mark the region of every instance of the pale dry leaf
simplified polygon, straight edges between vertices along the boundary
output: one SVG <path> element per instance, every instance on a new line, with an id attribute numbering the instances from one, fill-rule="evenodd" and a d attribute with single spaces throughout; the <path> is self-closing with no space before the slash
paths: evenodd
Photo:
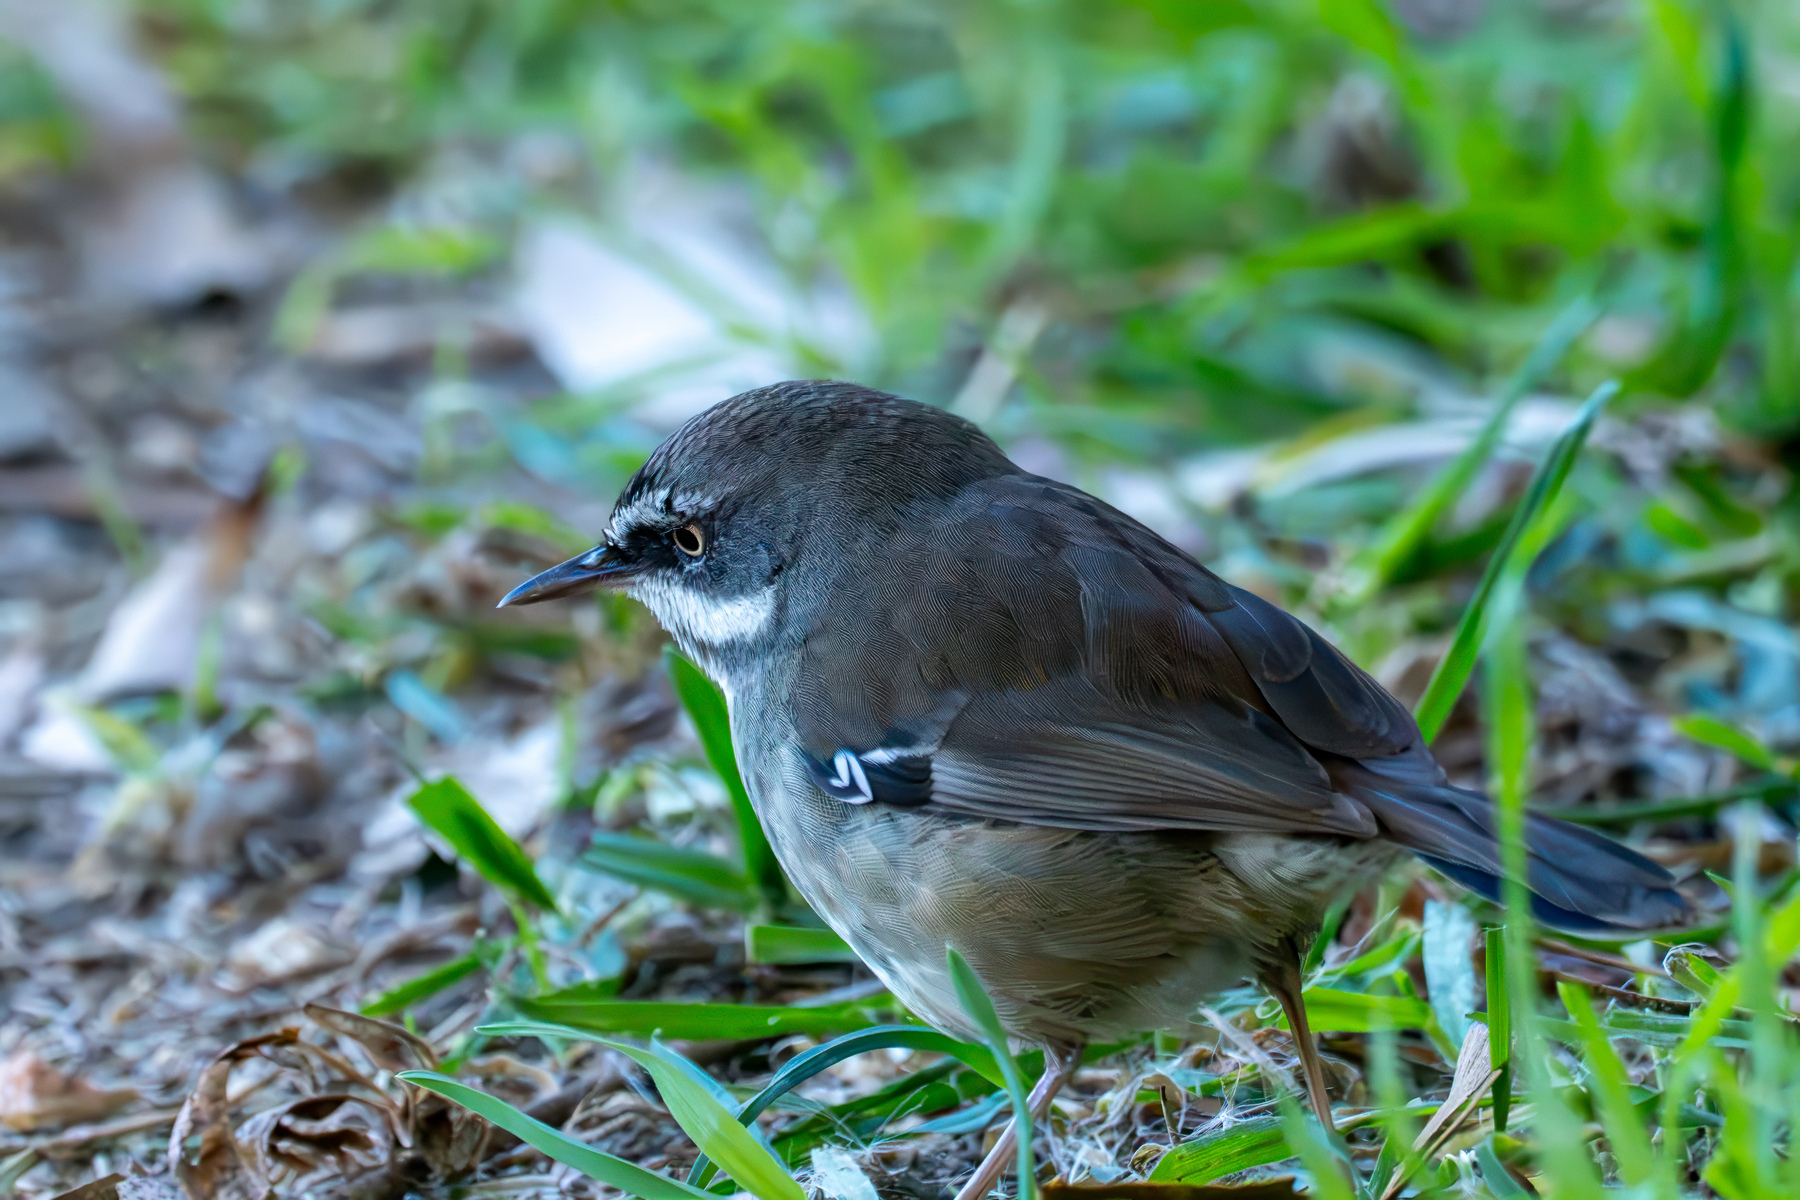
<path id="1" fill-rule="evenodd" d="M 98 701 L 120 695 L 180 690 L 192 684 L 206 620 L 211 607 L 209 579 L 210 552 L 202 539 L 193 539 L 170 548 L 152 574 L 130 592 L 114 610 L 79 682 L 79 692 L 85 700 Z"/>
<path id="2" fill-rule="evenodd" d="M 91 703 L 123 695 L 182 690 L 193 685 L 203 634 L 218 599 L 231 588 L 249 554 L 252 535 L 261 510 L 260 492 L 242 502 L 222 505 L 205 530 L 167 550 L 155 570 L 116 606 L 77 684 L 78 694 Z"/>
<path id="3" fill-rule="evenodd" d="M 332 943 L 314 926 L 287 916 L 280 916 L 266 923 L 253 934 L 234 946 L 227 957 L 228 986 L 238 991 L 313 974 L 351 962 L 354 956 L 346 949 Z"/>
<path id="4" fill-rule="evenodd" d="M 1481 1098 L 1494 1084 L 1501 1072 L 1492 1067 L 1487 1026 L 1478 1022 L 1471 1022 L 1460 1049 L 1449 1094 L 1421 1131 L 1414 1143 L 1413 1150 L 1421 1155 L 1421 1161 L 1429 1158 L 1457 1132 L 1477 1107 Z M 1403 1170 L 1404 1164 L 1397 1164 L 1381 1194 L 1381 1200 L 1390 1200 L 1405 1186 L 1408 1176 Z"/>
<path id="5" fill-rule="evenodd" d="M 1492 1085 L 1499 1073 L 1492 1067 L 1487 1025 L 1471 1021 L 1459 1052 L 1449 1095 L 1421 1132 L 1416 1148 L 1434 1147 L 1449 1138 Z"/>
<path id="6" fill-rule="evenodd" d="M 90 726 L 54 692 L 40 697 L 38 718 L 20 733 L 19 742 L 21 756 L 42 768 L 70 775 L 111 775 L 116 773 L 116 765 L 111 754 L 95 735 Z"/>
<path id="7" fill-rule="evenodd" d="M 666 385 L 657 388 L 655 404 L 638 415 L 657 426 L 671 428 L 720 396 L 788 374 L 783 357 L 732 335 L 714 312 L 659 273 L 588 231 L 567 222 L 546 222 L 528 230 L 520 239 L 514 311 L 542 361 L 570 388 L 590 389 L 654 369 L 672 370 Z M 732 271 L 745 260 L 727 249 L 708 265 L 722 292 L 744 295 L 746 313 L 779 314 L 786 312 L 785 298 L 748 279 L 757 269 Z M 685 240 L 714 244 L 713 229 L 694 229 Z"/>
<path id="8" fill-rule="evenodd" d="M 473 360 L 491 362 L 519 357 L 529 347 L 508 314 L 463 307 L 411 304 L 367 304 L 331 311 L 320 320 L 305 351 L 307 357 L 339 367 L 370 367 L 426 361 L 446 338 L 457 339 Z"/>
<path id="9" fill-rule="evenodd" d="M 27 639 L 20 639 L 0 661 L 0 747 L 4 747 L 25 725 L 31 715 L 35 698 L 44 680 L 45 664 L 42 652 Z"/>

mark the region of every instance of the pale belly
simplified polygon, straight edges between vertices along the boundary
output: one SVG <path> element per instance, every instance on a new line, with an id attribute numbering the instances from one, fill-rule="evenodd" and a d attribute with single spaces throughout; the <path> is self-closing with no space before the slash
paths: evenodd
<path id="1" fill-rule="evenodd" d="M 1308 934 L 1332 896 L 1384 869 L 1393 851 L 1373 843 L 1236 834 L 1095 833 L 948 818 L 926 810 L 848 805 L 826 796 L 795 775 L 758 778 L 751 772 L 751 794 L 782 864 L 809 904 L 849 943 L 907 1007 L 937 1027 L 974 1037 L 946 973 L 946 947 L 955 947 L 969 960 L 1011 1032 L 1031 1042 L 1072 1042 L 1188 1024 L 1205 999 L 1255 974 L 1261 961 L 1283 937 Z"/>

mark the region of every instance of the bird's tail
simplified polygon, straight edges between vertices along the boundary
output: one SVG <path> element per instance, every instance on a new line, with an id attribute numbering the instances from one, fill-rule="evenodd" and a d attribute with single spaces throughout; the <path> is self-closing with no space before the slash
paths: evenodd
<path id="1" fill-rule="evenodd" d="M 1656 929 L 1683 924 L 1693 913 L 1687 900 L 1675 889 L 1673 877 L 1661 865 L 1593 831 L 1535 813 L 1526 814 L 1527 882 L 1538 921 L 1571 932 Z M 1504 871 L 1494 827 L 1494 806 L 1485 795 L 1447 785 L 1433 763 L 1397 758 L 1345 764 L 1332 772 L 1338 786 L 1367 806 L 1392 841 L 1410 850 L 1435 869 L 1487 899 L 1499 902 Z"/>

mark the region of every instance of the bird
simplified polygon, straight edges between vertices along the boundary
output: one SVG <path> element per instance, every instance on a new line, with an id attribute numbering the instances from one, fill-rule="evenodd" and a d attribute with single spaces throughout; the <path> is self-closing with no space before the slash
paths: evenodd
<path id="1" fill-rule="evenodd" d="M 737 394 L 692 417 L 654 451 L 621 491 L 599 545 L 518 585 L 502 607 L 607 587 L 637 598 L 723 692 L 744 785 L 778 859 L 803 898 L 913 1013 L 954 1037 L 978 1038 L 945 961 L 953 949 L 974 969 L 1010 1036 L 1046 1050 L 1029 1113 L 1039 1119 L 1090 1043 L 1136 1031 L 1186 1027 L 1205 999 L 1252 979 L 1269 989 L 1287 1016 L 1313 1112 L 1332 1127 L 1325 1075 L 1302 1005 L 1301 957 L 1333 903 L 1378 879 L 1407 852 L 1478 895 L 1497 900 L 1504 871 L 1489 798 L 1450 784 L 1406 708 L 1320 634 L 1273 603 L 1227 582 L 1140 522 L 1074 486 L 1022 470 L 977 426 L 945 410 L 849 382 L 789 381 Z M 1685 920 L 1689 906 L 1666 869 L 1595 832 L 1534 813 L 1526 816 L 1527 884 L 1538 920 L 1571 931 L 1666 929 Z M 997 1182 L 1010 1154 L 1011 1128 L 959 1195 L 978 1200 Z"/>

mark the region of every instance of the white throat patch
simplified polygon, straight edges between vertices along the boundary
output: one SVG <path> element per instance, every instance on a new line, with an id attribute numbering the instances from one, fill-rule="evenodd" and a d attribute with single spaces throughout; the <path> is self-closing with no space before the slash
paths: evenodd
<path id="1" fill-rule="evenodd" d="M 714 599 L 662 579 L 640 579 L 629 588 L 629 593 L 652 610 L 661 624 L 682 641 L 704 647 L 721 647 L 752 638 L 762 632 L 772 618 L 775 604 L 774 587 L 768 587 L 757 593 L 725 599 Z"/>

